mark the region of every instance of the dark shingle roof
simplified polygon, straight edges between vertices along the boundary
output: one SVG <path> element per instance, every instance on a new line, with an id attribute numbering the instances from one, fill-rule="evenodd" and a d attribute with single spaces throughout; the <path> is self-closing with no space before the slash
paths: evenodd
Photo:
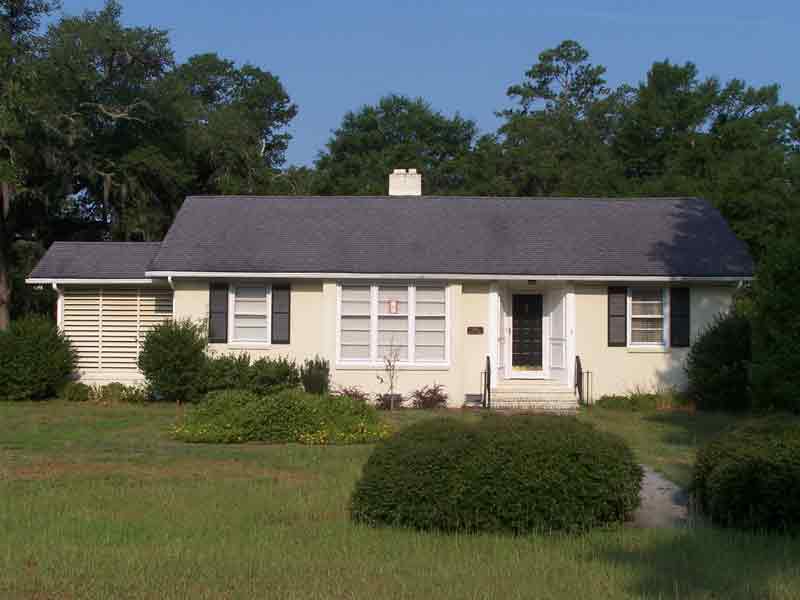
<path id="1" fill-rule="evenodd" d="M 78 279 L 138 279 L 145 278 L 145 273 L 161 243 L 113 242 L 54 242 L 29 277 L 47 279 L 57 278 Z"/>
<path id="2" fill-rule="evenodd" d="M 753 264 L 744 245 L 733 233 L 718 211 L 704 200 L 688 198 L 636 199 L 436 197 L 191 197 L 187 199 L 151 265 L 149 271 L 458 274 L 616 276 L 740 277 L 752 275 Z"/>

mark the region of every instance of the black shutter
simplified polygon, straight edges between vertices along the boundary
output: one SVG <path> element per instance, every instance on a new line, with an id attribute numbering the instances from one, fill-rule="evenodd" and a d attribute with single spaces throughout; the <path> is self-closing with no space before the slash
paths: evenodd
<path id="1" fill-rule="evenodd" d="M 271 340 L 273 344 L 290 344 L 290 319 L 291 303 L 290 298 L 291 294 L 289 285 L 277 285 L 272 287 L 272 333 Z"/>
<path id="2" fill-rule="evenodd" d="M 670 342 L 672 347 L 690 347 L 690 332 L 691 328 L 690 309 L 690 288 L 671 288 L 670 293 Z"/>
<path id="3" fill-rule="evenodd" d="M 228 284 L 212 283 L 209 289 L 209 342 L 216 343 L 227 343 L 228 339 Z"/>
<path id="4" fill-rule="evenodd" d="M 627 346 L 627 287 L 608 287 L 608 346 L 613 347 L 623 347 Z"/>

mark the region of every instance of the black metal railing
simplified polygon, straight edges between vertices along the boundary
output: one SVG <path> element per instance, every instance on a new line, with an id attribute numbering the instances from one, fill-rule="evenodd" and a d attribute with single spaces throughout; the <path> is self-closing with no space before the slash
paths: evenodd
<path id="1" fill-rule="evenodd" d="M 491 407 L 491 387 L 492 383 L 491 368 L 491 361 L 489 356 L 487 354 L 485 365 L 485 371 L 482 372 L 482 387 L 481 400 L 483 408 L 490 409 Z"/>
<path id="2" fill-rule="evenodd" d="M 575 363 L 575 390 L 578 396 L 579 403 L 583 405 L 587 405 L 592 403 L 593 395 L 593 372 L 584 370 L 579 356 L 576 356 Z"/>

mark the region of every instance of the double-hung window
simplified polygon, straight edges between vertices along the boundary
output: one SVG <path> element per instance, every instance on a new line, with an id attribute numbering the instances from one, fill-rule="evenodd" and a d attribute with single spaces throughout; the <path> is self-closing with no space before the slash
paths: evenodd
<path id="1" fill-rule="evenodd" d="M 386 358 L 393 358 L 401 364 L 444 364 L 448 359 L 447 293 L 445 285 L 408 285 L 389 283 L 372 285 L 356 284 L 344 284 L 340 286 L 339 325 L 339 359 L 344 362 L 382 364 Z"/>
<path id="2" fill-rule="evenodd" d="M 241 342 L 270 343 L 269 317 L 270 313 L 270 286 L 261 284 L 237 284 L 232 287 L 232 292 L 230 296 L 232 321 L 232 342 Z"/>
<path id="3" fill-rule="evenodd" d="M 669 296 L 666 289 L 643 287 L 641 288 L 629 288 L 629 338 L 631 346 L 668 346 Z"/>

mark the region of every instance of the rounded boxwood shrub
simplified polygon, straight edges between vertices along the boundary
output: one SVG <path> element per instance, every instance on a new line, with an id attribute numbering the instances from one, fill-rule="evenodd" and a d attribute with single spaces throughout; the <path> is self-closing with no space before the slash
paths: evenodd
<path id="1" fill-rule="evenodd" d="M 175 402 L 194 401 L 202 395 L 206 382 L 206 327 L 201 323 L 194 323 L 190 320 L 166 321 L 147 332 L 138 361 L 138 366 L 144 375 L 156 399 Z"/>
<path id="2" fill-rule="evenodd" d="M 351 517 L 358 522 L 409 527 L 424 530 L 525 533 L 529 532 L 578 531 L 622 521 L 637 508 L 643 472 L 626 444 L 620 438 L 568 417 L 522 415 L 488 417 L 477 423 L 467 423 L 447 417 L 423 422 L 407 428 L 378 446 L 366 463 L 351 500 Z"/>
<path id="3" fill-rule="evenodd" d="M 208 357 L 206 367 L 206 383 L 205 388 L 206 392 L 229 389 L 246 389 L 250 386 L 251 372 L 251 358 L 247 353 L 237 354 L 225 354 Z"/>
<path id="4" fill-rule="evenodd" d="M 691 489 L 700 510 L 719 525 L 755 530 L 782 531 L 800 531 L 800 420 L 777 415 L 753 421 L 719 435 L 698 452 Z"/>
<path id="5" fill-rule="evenodd" d="M 749 319 L 735 312 L 717 316 L 706 328 L 692 345 L 687 358 L 686 368 L 689 384 L 689 394 L 695 402 L 698 409 L 736 411 L 749 410 L 751 403 L 749 374 L 751 365 L 751 327 Z"/>
<path id="6" fill-rule="evenodd" d="M 20 401 L 25 400 L 39 400 L 55 396 L 68 381 L 75 367 L 75 356 L 68 339 L 57 327 L 55 323 L 43 317 L 28 317 L 13 322 L 8 330 L 0 332 L 0 400 Z"/>
<path id="7" fill-rule="evenodd" d="M 276 358 L 262 358 L 253 362 L 250 368 L 249 380 L 247 388 L 256 393 L 262 395 L 273 394 L 286 389 L 298 388 L 300 382 L 300 372 L 295 362 L 282 357 Z"/>

